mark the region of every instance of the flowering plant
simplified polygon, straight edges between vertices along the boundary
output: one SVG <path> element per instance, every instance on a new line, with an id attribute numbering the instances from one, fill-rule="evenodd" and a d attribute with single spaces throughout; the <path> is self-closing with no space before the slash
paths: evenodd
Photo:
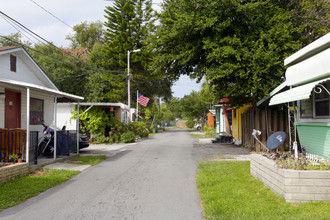
<path id="1" fill-rule="evenodd" d="M 280 153 L 277 153 L 266 155 L 265 156 L 270 159 L 274 160 L 278 167 L 281 168 L 285 169 L 306 170 L 330 170 L 330 160 L 328 159 L 312 159 L 308 157 L 305 153 L 300 153 L 298 154 L 298 158 L 296 159 L 294 154 L 291 152 L 284 152 Z"/>

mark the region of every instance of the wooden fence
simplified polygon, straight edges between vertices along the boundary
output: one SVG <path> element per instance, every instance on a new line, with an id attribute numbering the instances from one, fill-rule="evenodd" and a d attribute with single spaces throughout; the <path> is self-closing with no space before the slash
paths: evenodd
<path id="1" fill-rule="evenodd" d="M 16 154 L 21 158 L 26 152 L 26 130 L 17 128 L 18 129 L 5 129 L 1 128 L 0 131 L 0 161 L 3 161 L 8 162 L 10 159 L 10 155 L 15 154 Z"/>
<path id="2" fill-rule="evenodd" d="M 242 114 L 242 121 L 241 119 L 242 127 L 242 144 L 257 152 L 264 151 L 266 150 L 259 144 L 252 135 L 253 128 L 261 131 L 261 136 L 260 134 L 259 139 L 265 146 L 268 137 L 273 133 L 277 131 L 282 131 L 286 132 L 287 136 L 285 143 L 278 149 L 282 151 L 285 150 L 289 150 L 289 137 L 290 131 L 289 133 L 288 116 L 288 112 L 287 108 L 281 107 L 283 108 L 268 108 L 261 109 L 257 109 L 249 108 L 246 112 Z"/>

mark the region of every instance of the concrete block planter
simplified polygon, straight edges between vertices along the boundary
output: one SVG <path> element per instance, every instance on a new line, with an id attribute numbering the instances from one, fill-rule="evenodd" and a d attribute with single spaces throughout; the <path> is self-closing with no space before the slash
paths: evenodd
<path id="1" fill-rule="evenodd" d="M 251 175 L 262 182 L 276 193 L 284 197 L 287 202 L 300 202 L 321 201 L 330 202 L 330 171 L 307 170 L 303 170 L 281 169 L 277 167 L 274 161 L 267 158 L 262 155 L 258 154 L 252 154 L 250 166 L 251 170 Z"/>
<path id="2" fill-rule="evenodd" d="M 28 164 L 26 163 L 18 163 L 7 166 L 1 167 L 0 170 L 0 184 L 5 182 L 16 177 L 25 175 L 30 172 L 29 171 Z"/>

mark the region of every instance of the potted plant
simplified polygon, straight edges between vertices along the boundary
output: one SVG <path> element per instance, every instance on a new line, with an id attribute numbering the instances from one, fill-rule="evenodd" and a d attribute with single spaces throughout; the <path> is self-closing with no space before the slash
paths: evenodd
<path id="1" fill-rule="evenodd" d="M 9 154 L 9 159 L 14 163 L 16 163 L 19 157 L 17 154 L 11 154 L 10 156 Z"/>

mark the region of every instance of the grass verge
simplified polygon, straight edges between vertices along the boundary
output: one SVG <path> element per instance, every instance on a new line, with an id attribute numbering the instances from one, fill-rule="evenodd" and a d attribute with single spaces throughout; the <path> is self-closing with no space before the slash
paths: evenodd
<path id="1" fill-rule="evenodd" d="M 217 134 L 215 135 L 211 134 L 213 135 L 198 134 L 190 134 L 190 137 L 193 138 L 200 138 L 198 139 L 207 138 L 215 138 L 220 136 Z"/>
<path id="2" fill-rule="evenodd" d="M 73 160 L 68 161 L 68 163 L 76 164 L 89 165 L 93 166 L 96 165 L 106 159 L 106 156 L 104 155 L 99 155 L 97 156 L 82 156 L 78 157 Z"/>
<path id="3" fill-rule="evenodd" d="M 321 202 L 307 203 L 286 203 L 285 199 L 275 194 L 261 182 L 250 176 L 250 162 L 232 162 L 223 161 L 219 162 L 203 162 L 199 163 L 198 167 L 197 184 L 202 202 L 204 218 L 210 219 L 330 219 L 330 203 Z"/>
<path id="4" fill-rule="evenodd" d="M 0 185 L 0 211 L 17 205 L 25 201 L 29 198 L 33 197 L 46 190 L 62 183 L 77 175 L 80 171 L 56 170 L 51 170 L 47 169 L 43 171 L 37 171 L 27 176 L 20 177 L 8 182 L 4 183 Z"/>

